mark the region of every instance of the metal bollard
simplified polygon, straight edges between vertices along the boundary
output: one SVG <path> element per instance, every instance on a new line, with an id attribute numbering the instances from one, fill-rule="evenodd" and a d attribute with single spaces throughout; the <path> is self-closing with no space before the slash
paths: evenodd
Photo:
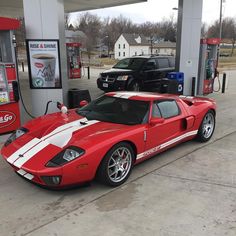
<path id="1" fill-rule="evenodd" d="M 90 79 L 90 67 L 89 66 L 87 67 L 88 79 Z"/>
<path id="2" fill-rule="evenodd" d="M 226 79 L 226 73 L 223 73 L 223 77 L 222 86 L 222 93 L 225 93 Z"/>
<path id="3" fill-rule="evenodd" d="M 21 64 L 22 68 L 22 72 L 24 72 L 24 64 L 23 60 Z"/>
<path id="4" fill-rule="evenodd" d="M 196 77 L 192 77 L 192 86 L 191 95 L 193 96 L 197 95 L 195 93 L 196 81 Z"/>

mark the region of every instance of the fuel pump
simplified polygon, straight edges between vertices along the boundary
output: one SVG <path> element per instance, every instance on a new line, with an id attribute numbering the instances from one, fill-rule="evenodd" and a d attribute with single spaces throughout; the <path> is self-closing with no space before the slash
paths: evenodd
<path id="1" fill-rule="evenodd" d="M 66 43 L 67 55 L 68 70 L 69 76 L 70 79 L 74 79 L 81 78 L 81 61 L 80 50 L 81 44 L 79 43 L 73 42 L 69 42 L 71 43 Z"/>
<path id="2" fill-rule="evenodd" d="M 206 39 L 201 39 L 200 49 L 199 62 L 198 83 L 198 87 L 197 85 L 199 95 L 206 95 L 213 92 L 214 79 L 216 78 L 217 74 L 217 60 L 218 46 L 220 43 L 220 39 L 218 38 L 210 38 Z"/>
<path id="3" fill-rule="evenodd" d="M 10 132 L 20 127 L 20 116 L 19 101 L 18 84 L 18 80 L 16 70 L 16 64 L 15 51 L 13 43 L 13 30 L 20 28 L 20 21 L 10 18 L 0 17 L 0 134 Z"/>

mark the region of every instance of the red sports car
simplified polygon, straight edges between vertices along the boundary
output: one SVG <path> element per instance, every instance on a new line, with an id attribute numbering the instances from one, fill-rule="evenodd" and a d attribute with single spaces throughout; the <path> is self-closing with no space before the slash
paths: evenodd
<path id="1" fill-rule="evenodd" d="M 52 188 L 61 188 L 67 186 L 91 181 L 96 177 L 104 183 L 113 186 L 118 186 L 126 181 L 130 174 L 134 164 L 138 163 L 179 143 L 195 138 L 203 142 L 208 141 L 213 134 L 215 126 L 216 105 L 214 101 L 206 98 L 137 92 L 109 92 L 81 108 L 70 110 L 66 113 L 60 112 L 39 117 L 29 122 L 10 136 L 2 148 L 1 153 L 3 157 L 14 169 L 18 174 L 35 183 Z"/>

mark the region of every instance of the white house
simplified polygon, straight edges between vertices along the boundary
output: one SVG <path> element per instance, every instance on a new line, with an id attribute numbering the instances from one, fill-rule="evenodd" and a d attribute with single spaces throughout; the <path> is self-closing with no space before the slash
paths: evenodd
<path id="1" fill-rule="evenodd" d="M 175 55 L 176 53 L 176 44 L 175 42 L 165 41 L 159 41 L 161 42 L 156 42 L 154 43 L 152 48 L 152 52 L 151 51 L 151 46 L 150 49 L 150 54 L 153 53 L 152 54 L 169 55 Z"/>
<path id="2" fill-rule="evenodd" d="M 115 59 L 120 59 L 137 55 L 145 55 L 149 54 L 149 51 L 150 43 L 145 37 L 135 34 L 126 34 L 124 33 L 123 35 L 122 33 L 116 42 L 114 48 Z"/>
<path id="3" fill-rule="evenodd" d="M 171 42 L 167 41 L 163 41 L 151 44 L 151 42 L 145 37 L 141 35 L 133 34 L 127 34 L 125 33 L 120 35 L 120 36 L 116 42 L 114 48 L 115 59 L 122 59 L 126 57 L 130 57 L 138 55 L 148 55 L 152 54 L 171 55 L 175 55 L 176 43 Z"/>

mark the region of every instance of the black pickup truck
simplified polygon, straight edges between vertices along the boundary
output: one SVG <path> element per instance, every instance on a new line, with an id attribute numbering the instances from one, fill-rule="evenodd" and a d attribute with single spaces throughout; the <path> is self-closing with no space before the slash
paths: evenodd
<path id="1" fill-rule="evenodd" d="M 166 78 L 168 73 L 175 70 L 175 58 L 171 56 L 136 56 L 134 57 L 126 58 L 121 60 L 115 65 L 111 69 L 107 70 L 100 74 L 99 78 L 97 80 L 97 84 L 98 88 L 106 92 L 109 91 L 117 91 L 121 90 L 138 91 L 157 91 L 160 87 L 161 82 L 163 78 Z"/>

